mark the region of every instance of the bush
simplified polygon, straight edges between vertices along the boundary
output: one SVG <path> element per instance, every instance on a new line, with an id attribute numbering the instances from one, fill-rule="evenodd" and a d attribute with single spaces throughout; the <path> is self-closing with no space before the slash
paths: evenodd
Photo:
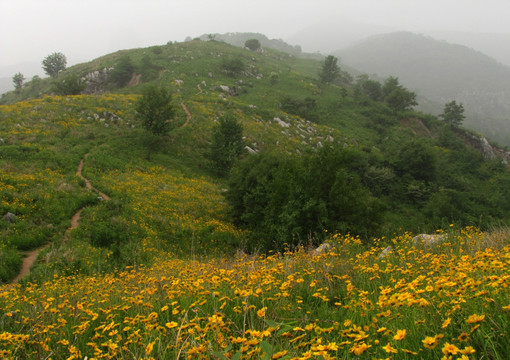
<path id="1" fill-rule="evenodd" d="M 316 121 L 317 103 L 315 99 L 308 97 L 302 100 L 290 97 L 284 97 L 281 102 L 281 107 L 285 112 L 299 116 L 310 121 Z"/>
<path id="2" fill-rule="evenodd" d="M 122 87 L 127 85 L 131 79 L 135 68 L 129 56 L 123 55 L 119 60 L 112 71 L 110 72 L 109 77 L 109 81 L 117 86 Z"/>
<path id="3" fill-rule="evenodd" d="M 235 224 L 250 230 L 253 235 L 250 247 L 265 250 L 275 249 L 282 250 L 286 245 L 295 246 L 302 244 L 318 244 L 324 239 L 324 230 L 349 232 L 366 236 L 377 229 L 382 212 L 378 202 L 371 197 L 369 192 L 363 185 L 354 167 L 357 163 L 355 153 L 335 147 L 326 147 L 315 153 L 307 154 L 301 157 L 285 157 L 268 154 L 262 154 L 248 158 L 235 167 L 230 180 L 227 199 L 232 207 L 232 216 Z"/>
<path id="4" fill-rule="evenodd" d="M 18 274 L 21 267 L 22 260 L 20 256 L 18 251 L 11 247 L 1 246 L 0 249 L 0 282 L 6 282 L 10 281 Z"/>
<path id="5" fill-rule="evenodd" d="M 209 156 L 213 163 L 213 168 L 216 173 L 221 176 L 228 174 L 235 162 L 242 153 L 244 148 L 243 137 L 243 129 L 242 124 L 237 121 L 232 115 L 228 115 L 220 120 L 213 130 L 212 144 Z"/>
<path id="6" fill-rule="evenodd" d="M 54 83 L 53 90 L 57 95 L 79 95 L 86 87 L 86 83 L 79 76 L 72 74 L 66 75 L 63 79 Z"/>
<path id="7" fill-rule="evenodd" d="M 240 59 L 226 59 L 224 60 L 223 60 L 220 66 L 221 70 L 229 76 L 233 77 L 238 75 L 244 71 L 245 67 L 244 62 Z"/>
<path id="8" fill-rule="evenodd" d="M 245 47 L 252 51 L 256 51 L 256 50 L 260 49 L 261 45 L 260 41 L 257 39 L 250 39 L 245 42 Z"/>

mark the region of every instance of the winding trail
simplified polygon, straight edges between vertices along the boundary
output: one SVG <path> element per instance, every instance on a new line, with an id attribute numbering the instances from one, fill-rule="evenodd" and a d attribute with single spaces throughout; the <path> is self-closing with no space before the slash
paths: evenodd
<path id="1" fill-rule="evenodd" d="M 43 250 L 47 248 L 50 244 L 46 244 L 46 245 L 25 253 L 27 255 L 23 259 L 21 269 L 18 275 L 12 280 L 10 284 L 13 285 L 17 283 L 21 279 L 28 275 L 32 266 L 33 266 L 37 259 L 39 253 Z M 82 176 L 82 172 L 84 161 L 84 159 L 88 156 L 88 152 L 80 162 L 76 171 L 76 175 L 85 181 L 86 187 L 88 189 L 97 192 L 105 201 L 110 199 L 110 197 L 96 189 L 92 186 L 89 180 Z M 64 237 L 68 237 L 71 230 L 79 226 L 81 218 L 81 213 L 84 208 L 80 208 L 71 218 L 71 224 L 69 228 L 65 231 Z"/>
<path id="2" fill-rule="evenodd" d="M 184 103 L 185 102 L 181 102 L 181 106 L 186 113 L 187 115 L 187 116 L 185 123 L 180 127 L 184 127 L 187 126 L 192 116 L 190 112 Z"/>

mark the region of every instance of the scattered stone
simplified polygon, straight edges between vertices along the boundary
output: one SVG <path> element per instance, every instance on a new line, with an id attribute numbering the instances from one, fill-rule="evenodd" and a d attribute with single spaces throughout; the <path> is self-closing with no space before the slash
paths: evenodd
<path id="1" fill-rule="evenodd" d="M 175 84 L 179 86 L 183 85 L 184 81 L 179 79 L 176 79 L 175 82 Z"/>
<path id="2" fill-rule="evenodd" d="M 231 92 L 230 91 L 230 88 L 228 86 L 224 85 L 219 85 L 219 88 L 223 91 L 227 93 Z"/>
<path id="3" fill-rule="evenodd" d="M 0 138 L 0 144 L 3 144 L 1 145 L 5 144 L 5 142 L 3 138 Z"/>
<path id="4" fill-rule="evenodd" d="M 17 218 L 16 215 L 10 212 L 7 212 L 2 218 L 2 220 L 6 221 L 10 223 L 11 223 L 15 222 Z"/>
<path id="5" fill-rule="evenodd" d="M 278 117 L 275 117 L 273 120 L 275 121 L 283 127 L 287 127 L 287 128 L 291 126 L 290 124 L 285 122 Z"/>
<path id="6" fill-rule="evenodd" d="M 251 154 L 256 154 L 259 152 L 255 150 L 248 146 L 245 146 L 245 149 Z"/>
<path id="7" fill-rule="evenodd" d="M 247 106 L 251 109 L 253 109 L 258 108 L 256 107 L 258 106 L 251 104 Z"/>
<path id="8" fill-rule="evenodd" d="M 322 244 L 313 251 L 313 255 L 316 256 L 320 255 L 327 252 L 332 248 L 331 244 L 330 244 L 326 242 Z"/>
<path id="9" fill-rule="evenodd" d="M 385 248 L 378 257 L 378 260 L 380 260 L 388 256 L 389 256 L 389 255 L 393 250 L 391 246 L 389 246 Z"/>
<path id="10" fill-rule="evenodd" d="M 447 239 L 446 235 L 440 234 L 431 235 L 429 234 L 420 234 L 412 238 L 414 245 L 418 245 L 422 244 L 426 246 L 430 246 L 438 243 Z"/>
<path id="11" fill-rule="evenodd" d="M 317 148 L 323 148 L 323 144 L 319 141 L 317 144 Z"/>

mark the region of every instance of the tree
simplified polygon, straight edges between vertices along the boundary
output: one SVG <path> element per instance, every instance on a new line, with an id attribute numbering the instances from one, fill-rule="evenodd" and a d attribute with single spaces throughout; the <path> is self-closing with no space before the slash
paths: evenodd
<path id="1" fill-rule="evenodd" d="M 12 79 L 15 87 L 16 92 L 17 92 L 21 91 L 25 78 L 22 73 L 19 72 L 15 74 Z"/>
<path id="2" fill-rule="evenodd" d="M 252 51 L 256 51 L 256 50 L 260 49 L 261 45 L 260 41 L 257 39 L 250 39 L 245 42 L 245 47 Z"/>
<path id="3" fill-rule="evenodd" d="M 443 121 L 452 126 L 460 126 L 465 118 L 464 112 L 464 108 L 462 103 L 457 104 L 455 100 L 445 104 L 443 112 L 440 116 L 443 120 Z"/>
<path id="4" fill-rule="evenodd" d="M 393 77 L 389 77 L 385 82 L 382 88 L 382 93 L 384 100 L 392 110 L 396 113 L 401 111 L 410 110 L 413 106 L 418 105 L 416 98 L 416 94 L 408 90 L 399 84 L 398 78 Z"/>
<path id="5" fill-rule="evenodd" d="M 358 89 L 365 95 L 369 97 L 372 101 L 380 101 L 382 98 L 382 85 L 378 81 L 369 79 L 367 75 L 362 75 L 358 77 L 357 84 Z"/>
<path id="6" fill-rule="evenodd" d="M 338 59 L 335 57 L 331 55 L 330 55 L 326 57 L 326 58 L 319 73 L 319 78 L 321 82 L 329 84 L 330 83 L 334 82 L 339 75 L 340 73 L 340 69 L 338 65 L 337 64 Z"/>
<path id="7" fill-rule="evenodd" d="M 65 55 L 61 53 L 56 53 L 49 55 L 42 61 L 43 69 L 50 77 L 56 78 L 60 72 L 66 69 L 67 60 Z"/>
<path id="8" fill-rule="evenodd" d="M 136 103 L 136 108 L 137 116 L 142 122 L 142 126 L 148 132 L 147 142 L 148 152 L 147 159 L 150 160 L 151 151 L 155 150 L 158 147 L 160 138 L 171 130 L 174 126 L 173 120 L 174 116 L 174 108 L 172 104 L 172 97 L 170 92 L 164 88 L 153 86 L 149 86 L 144 89 L 142 95 Z"/>
<path id="9" fill-rule="evenodd" d="M 72 74 L 66 76 L 60 81 L 56 81 L 53 87 L 53 91 L 58 95 L 79 95 L 86 88 L 86 84 L 79 76 Z"/>
<path id="10" fill-rule="evenodd" d="M 241 73 L 245 69 L 245 65 L 241 59 L 224 59 L 221 64 L 221 70 L 227 74 L 229 76 L 233 77 Z"/>
<path id="11" fill-rule="evenodd" d="M 209 155 L 214 164 L 215 170 L 220 176 L 228 174 L 235 162 L 242 153 L 244 149 L 243 134 L 243 126 L 232 115 L 228 115 L 221 119 L 220 119 L 218 124 L 214 127 L 213 131 L 211 151 Z"/>
<path id="12" fill-rule="evenodd" d="M 122 87 L 128 84 L 132 77 L 135 68 L 129 56 L 125 55 L 121 57 L 116 65 L 109 75 L 109 80 L 118 86 Z"/>

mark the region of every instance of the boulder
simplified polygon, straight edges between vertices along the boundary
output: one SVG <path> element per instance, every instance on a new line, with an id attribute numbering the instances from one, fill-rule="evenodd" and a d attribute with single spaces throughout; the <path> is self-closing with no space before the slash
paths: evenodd
<path id="1" fill-rule="evenodd" d="M 290 124 L 285 122 L 278 117 L 275 117 L 273 120 L 279 124 L 280 124 L 280 126 L 288 128 L 289 126 L 290 128 Z"/>
<path id="2" fill-rule="evenodd" d="M 393 250 L 391 246 L 388 246 L 382 251 L 378 257 L 378 260 L 380 260 L 388 256 Z"/>
<path id="3" fill-rule="evenodd" d="M 327 252 L 332 248 L 331 244 L 330 244 L 326 242 L 322 244 L 313 251 L 313 255 L 316 256 L 323 254 Z"/>
<path id="4" fill-rule="evenodd" d="M 7 212 L 2 218 L 2 220 L 6 221 L 10 223 L 11 223 L 15 222 L 17 218 L 16 215 L 10 212 Z"/>
<path id="5" fill-rule="evenodd" d="M 447 239 L 446 235 L 442 234 L 432 234 L 434 235 L 426 234 L 420 234 L 412 238 L 414 245 L 418 245 L 422 244 L 426 246 L 429 246 L 434 245 Z"/>

